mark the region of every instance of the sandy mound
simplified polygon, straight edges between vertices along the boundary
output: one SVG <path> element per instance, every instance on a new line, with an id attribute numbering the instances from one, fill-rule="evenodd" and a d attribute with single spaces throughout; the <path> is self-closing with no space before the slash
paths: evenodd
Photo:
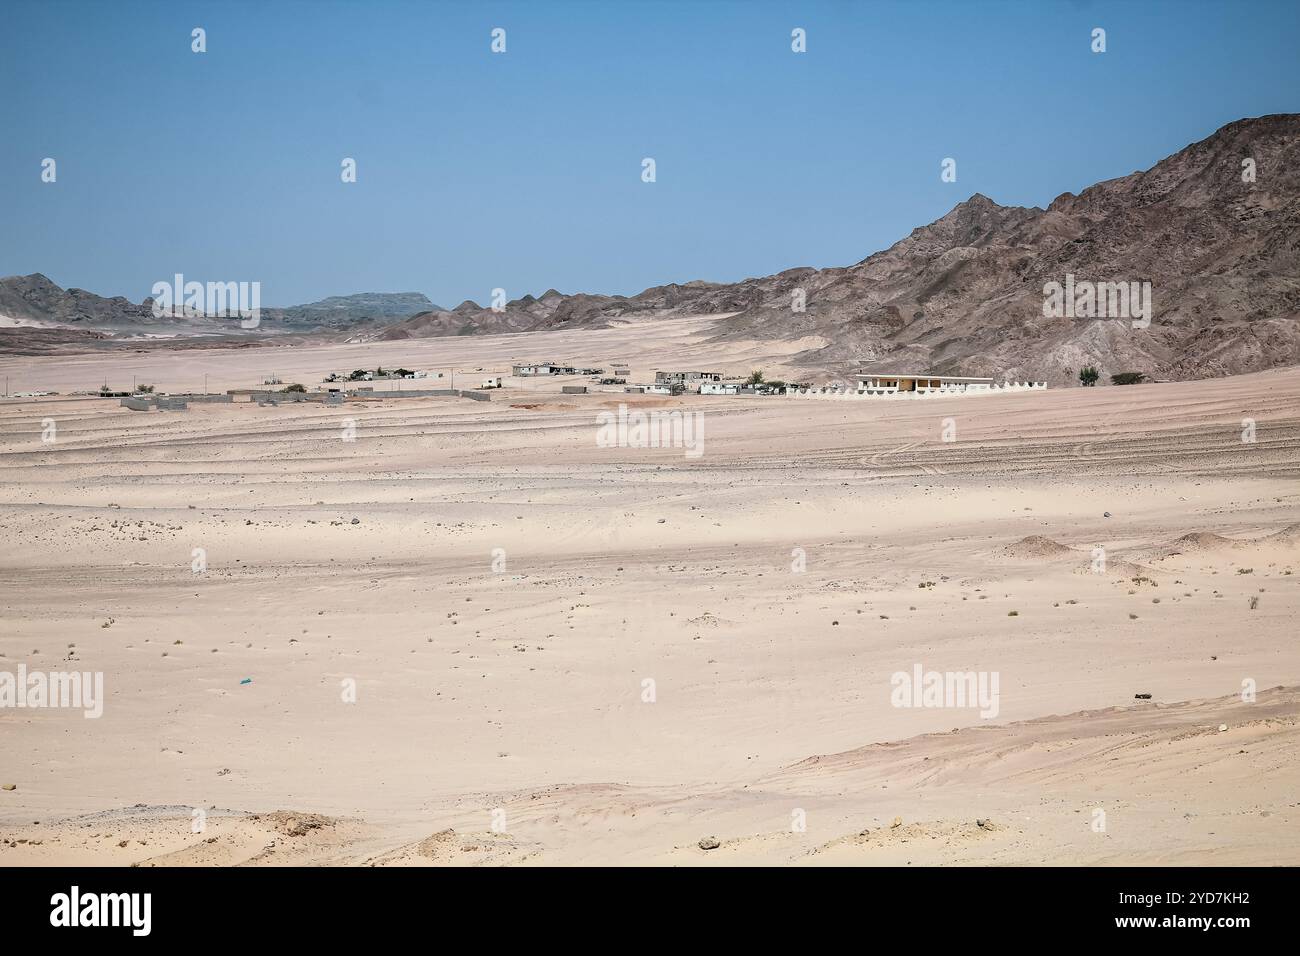
<path id="1" fill-rule="evenodd" d="M 334 827 L 337 821 L 324 815 L 312 813 L 298 813 L 281 810 L 266 814 L 254 814 L 249 817 L 251 822 L 264 824 L 287 837 L 305 837 L 309 832 L 327 827 Z"/>
<path id="2" fill-rule="evenodd" d="M 1074 552 L 1074 549 L 1041 535 L 1031 535 L 1001 549 L 1000 553 L 1004 556 L 1019 559 L 1055 559 Z"/>
<path id="3" fill-rule="evenodd" d="M 538 852 L 540 848 L 535 844 L 523 842 L 503 833 L 487 832 L 460 834 L 448 827 L 412 844 L 407 844 L 367 859 L 363 865 L 389 867 L 435 867 L 501 865 L 517 863 Z"/>
<path id="4" fill-rule="evenodd" d="M 947 820 L 902 823 L 865 829 L 858 833 L 845 835 L 813 848 L 808 855 L 820 857 L 828 864 L 847 862 L 865 863 L 871 860 L 891 865 L 899 865 L 912 853 L 909 844 L 921 843 L 928 851 L 947 855 L 959 852 L 959 848 L 991 837 L 1006 826 L 987 819 L 961 821 Z"/>
<path id="5" fill-rule="evenodd" d="M 1264 540 L 1275 543 L 1292 544 L 1300 543 L 1300 523 L 1292 524 L 1281 530 L 1273 534 L 1267 536 Z"/>
<path id="6" fill-rule="evenodd" d="M 1143 577 L 1148 578 L 1155 573 L 1159 573 L 1147 566 L 1122 559 L 1114 561 L 1107 562 L 1107 573 L 1116 574 L 1126 577 Z"/>
<path id="7" fill-rule="evenodd" d="M 256 813 L 226 821 L 226 826 L 209 826 L 204 832 L 185 841 L 184 845 L 141 861 L 136 865 L 150 867 L 212 865 L 300 865 L 317 864 L 338 856 L 365 831 L 363 826 L 320 814 L 280 810 L 269 813 Z"/>
<path id="8" fill-rule="evenodd" d="M 1213 533 L 1205 532 L 1192 532 L 1181 537 L 1164 548 L 1161 552 L 1162 556 L 1171 556 L 1177 554 L 1185 554 L 1208 553 L 1232 549 L 1238 543 Z"/>
<path id="9" fill-rule="evenodd" d="M 77 865 L 162 867 L 175 866 L 300 865 L 330 862 L 346 856 L 346 848 L 368 836 L 369 828 L 364 823 L 305 812 L 279 811 L 261 814 L 211 808 L 200 818 L 191 807 L 141 805 L 28 825 L 0 826 L 0 848 L 3 865 Z"/>

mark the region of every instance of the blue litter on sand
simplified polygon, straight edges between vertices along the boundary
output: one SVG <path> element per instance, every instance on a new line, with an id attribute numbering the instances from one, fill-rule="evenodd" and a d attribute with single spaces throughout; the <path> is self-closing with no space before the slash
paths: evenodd
<path id="1" fill-rule="evenodd" d="M 251 677 L 249 678 L 245 678 L 240 681 L 241 685 L 249 684 L 253 681 Z"/>

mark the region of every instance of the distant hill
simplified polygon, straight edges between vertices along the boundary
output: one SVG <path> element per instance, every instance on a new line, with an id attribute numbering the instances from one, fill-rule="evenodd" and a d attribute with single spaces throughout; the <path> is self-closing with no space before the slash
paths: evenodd
<path id="1" fill-rule="evenodd" d="M 795 339 L 818 335 L 827 345 L 797 356 L 802 365 L 845 372 L 859 365 L 1073 382 L 1080 367 L 1092 364 L 1105 372 L 1142 371 L 1150 378 L 1195 379 L 1300 363 L 1300 114 L 1286 114 L 1236 121 L 1151 167 L 1053 200 L 1047 209 L 1003 206 L 977 193 L 940 219 L 852 266 L 819 270 L 806 267 L 729 284 L 700 282 L 654 287 L 632 297 L 548 293 L 509 302 L 502 314 L 466 302 L 454 310 L 426 313 L 366 333 L 380 339 L 602 326 L 621 316 L 739 313 L 717 323 L 717 338 Z M 1154 312 L 1149 328 L 1135 330 L 1126 321 L 1043 318 L 1044 285 L 1068 274 L 1093 282 L 1150 281 Z M 1243 182 L 1244 159 L 1255 161 L 1256 182 Z M 795 289 L 805 292 L 806 312 L 790 308 Z"/>
<path id="2" fill-rule="evenodd" d="M 362 293 L 344 296 L 332 296 L 313 303 L 282 308 L 266 308 L 262 310 L 263 320 L 280 323 L 296 331 L 306 331 L 310 328 L 344 329 L 362 322 L 400 320 L 422 312 L 436 311 L 442 308 L 433 303 L 422 293 L 408 292 L 404 293 Z"/>
<path id="3" fill-rule="evenodd" d="M 100 337 L 151 335 L 242 334 L 234 319 L 193 314 L 179 317 L 154 318 L 150 298 L 137 305 L 122 297 L 104 297 L 76 288 L 63 289 L 41 273 L 0 278 L 0 326 L 101 333 Z M 439 308 L 422 293 L 367 293 L 331 297 L 312 303 L 281 308 L 267 307 L 260 308 L 261 332 L 302 333 L 336 331 L 371 322 L 389 322 Z"/>

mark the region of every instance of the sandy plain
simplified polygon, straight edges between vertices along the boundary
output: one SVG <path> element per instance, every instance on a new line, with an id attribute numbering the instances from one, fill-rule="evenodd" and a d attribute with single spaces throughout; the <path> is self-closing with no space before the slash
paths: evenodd
<path id="1" fill-rule="evenodd" d="M 1300 538 L 1300 368 L 1203 382 L 900 401 L 559 395 L 560 381 L 513 381 L 490 401 L 381 398 L 339 406 L 192 405 L 188 413 L 138 413 L 69 391 L 140 380 L 173 391 L 254 387 L 269 373 L 313 387 L 325 373 L 381 364 L 444 370 L 465 387 L 522 359 L 631 364 L 637 381 L 656 367 L 708 367 L 790 378 L 789 357 L 814 343 L 710 342 L 711 320 L 633 321 L 613 330 L 293 348 L 0 357 L 12 391 L 56 389 L 60 397 L 0 400 L 0 669 L 103 672 L 106 702 L 98 720 L 69 709 L 0 709 L 0 829 L 0 865 L 353 864 L 1300 864 L 1300 663 L 1296 635 Z M 704 452 L 597 446 L 597 414 L 618 407 L 702 412 Z M 977 708 L 894 707 L 891 675 L 923 669 L 998 674 L 998 715 L 985 719 Z"/>

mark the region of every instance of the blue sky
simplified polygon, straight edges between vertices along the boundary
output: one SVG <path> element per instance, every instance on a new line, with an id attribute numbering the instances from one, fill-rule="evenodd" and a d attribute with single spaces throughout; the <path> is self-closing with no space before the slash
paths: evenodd
<path id="1" fill-rule="evenodd" d="M 502 286 L 511 298 L 548 289 L 632 294 L 654 284 L 699 278 L 730 281 L 801 265 L 847 265 L 891 244 L 978 191 L 1004 204 L 1045 205 L 1060 194 L 1145 167 L 1237 118 L 1300 109 L 1300 2 L 839 2 L 813 3 L 617 2 L 442 3 L 436 2 L 5 2 L 0 5 L 0 275 L 44 272 L 60 284 L 139 300 L 178 271 L 201 281 L 261 281 L 264 305 L 285 305 L 359 291 L 421 291 L 447 307 Z M 357 159 L 358 182 L 340 182 L 342 158 Z M 191 53 L 192 28 L 207 30 L 207 53 Z M 506 29 L 507 53 L 490 52 L 492 28 Z M 39 179 L 44 157 L 57 159 L 57 183 Z M 1106 53 L 1090 52 L 1092 28 L 1106 29 Z M 808 52 L 792 53 L 790 32 L 806 29 Z M 957 159 L 957 182 L 939 179 L 944 157 Z M 656 159 L 657 182 L 641 182 L 642 158 Z"/>

